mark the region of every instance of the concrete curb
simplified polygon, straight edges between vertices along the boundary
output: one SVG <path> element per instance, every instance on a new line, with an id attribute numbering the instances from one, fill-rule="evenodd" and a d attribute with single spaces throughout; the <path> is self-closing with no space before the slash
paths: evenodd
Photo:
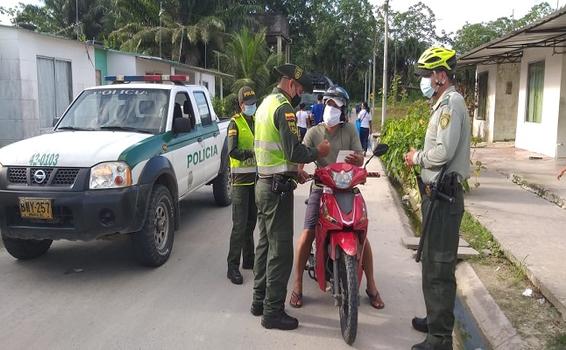
<path id="1" fill-rule="evenodd" d="M 522 340 L 520 336 L 489 293 L 471 266 L 466 262 L 462 262 L 457 265 L 456 273 L 457 285 L 457 295 L 460 299 L 475 322 L 486 341 L 493 349 L 502 350 L 514 350 L 526 348 L 526 344 Z"/>

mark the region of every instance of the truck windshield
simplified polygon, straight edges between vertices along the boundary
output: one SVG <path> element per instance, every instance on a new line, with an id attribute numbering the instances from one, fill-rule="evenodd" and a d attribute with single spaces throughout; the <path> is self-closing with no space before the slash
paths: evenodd
<path id="1" fill-rule="evenodd" d="M 63 117 L 56 130 L 104 130 L 144 132 L 155 134 L 164 131 L 167 116 L 170 90 L 148 89 L 109 88 L 108 89 L 84 91 Z"/>

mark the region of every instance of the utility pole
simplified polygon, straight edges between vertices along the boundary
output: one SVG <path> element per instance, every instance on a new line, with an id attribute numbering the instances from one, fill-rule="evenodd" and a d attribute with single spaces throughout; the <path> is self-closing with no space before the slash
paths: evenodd
<path id="1" fill-rule="evenodd" d="M 79 27 L 79 13 L 78 4 L 78 0 L 75 0 L 76 13 L 75 28 L 77 39 L 78 41 L 79 39 L 79 34 L 80 36 Z"/>
<path id="2" fill-rule="evenodd" d="M 387 74 L 388 52 L 388 6 L 389 0 L 385 0 L 384 11 L 385 11 L 384 22 L 384 48 L 383 79 L 383 83 L 382 106 L 381 127 L 380 131 L 383 131 L 385 121 L 386 113 L 387 91 Z"/>
<path id="3" fill-rule="evenodd" d="M 160 1 L 159 20 L 159 57 L 162 58 L 162 14 L 163 10 L 162 6 L 162 2 Z M 182 37 L 181 40 L 183 40 Z M 180 61 L 180 56 L 179 59 Z"/>
<path id="4" fill-rule="evenodd" d="M 375 101 L 377 93 L 376 92 L 376 49 L 377 39 L 374 45 L 374 47 L 372 61 L 373 66 L 372 89 L 372 101 L 371 110 L 372 116 L 375 115 Z"/>

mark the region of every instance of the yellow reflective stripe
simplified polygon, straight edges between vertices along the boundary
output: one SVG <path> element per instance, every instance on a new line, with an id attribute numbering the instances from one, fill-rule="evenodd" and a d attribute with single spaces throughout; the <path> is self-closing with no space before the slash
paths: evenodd
<path id="1" fill-rule="evenodd" d="M 259 140 L 255 140 L 254 144 L 256 149 L 257 148 L 261 148 L 265 150 L 280 151 L 282 150 L 282 146 L 280 143 L 276 142 L 265 141 Z"/>
<path id="2" fill-rule="evenodd" d="M 243 174 L 252 173 L 256 173 L 257 169 L 255 166 L 253 167 L 233 167 L 231 168 L 231 172 L 235 174 Z"/>
<path id="3" fill-rule="evenodd" d="M 282 165 L 270 166 L 258 166 L 258 172 L 263 175 L 271 175 L 288 172 L 295 172 L 299 169 L 297 165 L 285 164 L 280 164 Z"/>

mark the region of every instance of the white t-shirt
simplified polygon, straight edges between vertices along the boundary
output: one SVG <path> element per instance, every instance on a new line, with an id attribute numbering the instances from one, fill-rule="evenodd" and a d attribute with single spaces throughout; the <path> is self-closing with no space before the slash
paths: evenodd
<path id="1" fill-rule="evenodd" d="M 297 126 L 306 129 L 308 126 L 307 122 L 308 118 L 308 112 L 301 110 L 300 110 L 296 113 L 297 121 Z"/>
<path id="2" fill-rule="evenodd" d="M 364 109 L 362 109 L 358 114 L 357 118 L 361 121 L 361 125 L 360 126 L 364 128 L 370 128 L 369 122 L 371 122 L 372 118 L 371 114 L 366 110 Z"/>

